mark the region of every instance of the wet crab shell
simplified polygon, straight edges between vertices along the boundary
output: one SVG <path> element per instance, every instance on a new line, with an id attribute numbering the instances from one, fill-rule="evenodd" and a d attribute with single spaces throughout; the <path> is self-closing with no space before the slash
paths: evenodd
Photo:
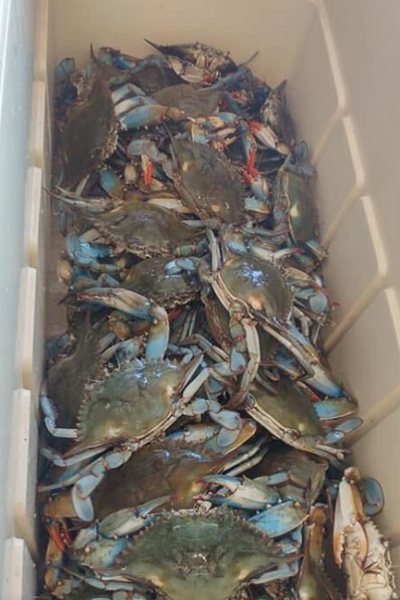
<path id="1" fill-rule="evenodd" d="M 241 301 L 251 310 L 261 314 L 265 317 L 286 321 L 292 306 L 292 293 L 283 275 L 278 268 L 272 264 L 249 255 L 233 255 L 228 256 L 219 273 L 219 278 L 232 302 Z M 224 298 L 220 298 L 225 307 L 229 309 L 229 305 Z"/>
<path id="2" fill-rule="evenodd" d="M 99 366 L 93 358 L 96 354 L 98 346 L 97 342 L 103 334 L 104 328 L 95 331 L 89 322 L 86 322 L 82 329 L 77 343 L 72 353 L 56 362 L 50 369 L 47 378 L 46 386 L 47 394 L 55 405 L 59 422 L 64 428 L 74 427 L 76 418 L 79 410 L 85 385 L 94 378 L 98 371 Z"/>
<path id="3" fill-rule="evenodd" d="M 87 388 L 78 419 L 78 443 L 66 454 L 70 456 L 87 449 L 125 442 L 131 443 L 149 441 L 163 431 L 174 419 L 174 406 L 185 384 L 199 364 L 202 357 L 198 357 L 186 365 L 168 361 L 152 362 L 137 361 L 124 364 L 104 379 Z"/>
<path id="4" fill-rule="evenodd" d="M 221 96 L 221 90 L 197 88 L 188 84 L 182 84 L 178 85 L 172 86 L 163 89 L 152 96 L 159 104 L 180 109 L 189 117 L 195 119 L 201 117 L 206 117 L 214 113 L 218 106 Z"/>
<path id="5" fill-rule="evenodd" d="M 177 509 L 193 507 L 194 497 L 202 492 L 206 486 L 199 480 L 206 475 L 220 472 L 228 459 L 222 456 L 192 445 L 166 440 L 162 444 L 158 443 L 145 447 L 133 454 L 130 460 L 116 471 L 110 471 L 106 479 L 94 493 L 93 500 L 96 516 L 101 519 L 118 510 L 143 504 L 162 496 L 171 495 L 171 502 L 164 505 L 166 509 L 170 508 Z"/>
<path id="6" fill-rule="evenodd" d="M 245 521 L 230 514 L 212 513 L 206 516 L 187 512 L 182 514 L 172 514 L 158 518 L 143 534 L 135 537 L 130 546 L 117 560 L 117 565 L 111 569 L 95 568 L 101 576 L 120 578 L 122 572 L 124 581 L 136 581 L 157 589 L 171 600 L 191 600 L 196 597 L 205 600 L 227 600 L 242 585 L 249 581 L 251 577 L 282 564 L 291 558 L 281 556 L 280 549 L 267 536 Z M 88 552 L 84 560 L 92 562 Z"/>
<path id="7" fill-rule="evenodd" d="M 99 215 L 92 221 L 105 238 L 109 240 L 122 250 L 126 250 L 142 258 L 149 258 L 157 256 L 173 256 L 177 248 L 187 245 L 192 245 L 200 240 L 202 234 L 196 232 L 186 224 L 176 219 L 172 213 L 161 207 L 131 199 L 125 201 L 115 209 Z"/>
<path id="8" fill-rule="evenodd" d="M 214 72 L 218 70 L 222 74 L 227 74 L 236 71 L 238 67 L 235 62 L 231 59 L 228 52 L 224 52 L 214 47 L 200 42 L 168 45 L 160 45 L 150 41 L 145 40 L 152 46 L 161 53 L 167 56 L 174 56 L 182 60 L 193 64 L 197 64 L 201 61 L 206 62 L 205 66 Z"/>
<path id="9" fill-rule="evenodd" d="M 165 509 L 187 509 L 193 506 L 195 497 L 204 491 L 205 484 L 201 480 L 204 476 L 219 473 L 237 456 L 242 445 L 255 435 L 257 427 L 253 420 L 244 420 L 242 429 L 239 436 L 232 444 L 221 449 L 207 447 L 204 440 L 191 441 L 171 439 L 157 440 L 133 453 L 130 459 L 117 470 L 108 470 L 106 477 L 94 491 L 92 497 L 96 519 L 102 519 L 119 510 L 145 504 L 160 497 L 170 496 L 170 501 L 163 505 Z M 52 496 L 43 498 L 43 515 L 45 519 L 58 520 L 68 518 L 75 519 L 77 525 L 81 523 L 74 507 L 70 489 L 61 491 Z M 63 473 L 56 467 L 52 467 L 53 480 Z"/>
<path id="10" fill-rule="evenodd" d="M 92 89 L 86 101 L 81 104 L 77 104 L 70 110 L 66 126 L 61 139 L 61 151 L 64 164 L 64 187 L 74 186 L 89 173 L 100 166 L 105 159 L 113 153 L 116 148 L 118 127 L 114 114 L 114 108 L 107 82 L 100 72 L 96 76 Z"/>
<path id="11" fill-rule="evenodd" d="M 325 475 L 328 468 L 328 461 L 318 456 L 309 454 L 286 446 L 282 446 L 274 449 L 255 467 L 253 476 L 267 476 L 282 472 L 289 474 L 289 481 L 279 488 L 280 492 L 282 496 L 289 499 L 303 501 L 306 495 L 312 504 L 316 501 L 323 487 L 325 480 Z"/>
<path id="12" fill-rule="evenodd" d="M 281 168 L 275 181 L 274 190 L 275 202 L 287 202 L 288 223 L 291 235 L 296 243 L 305 242 L 315 238 L 317 227 L 317 213 L 313 194 L 311 190 L 309 181 L 305 178 Z"/>
<path id="13" fill-rule="evenodd" d="M 158 257 L 145 260 L 132 267 L 128 272 L 123 283 L 124 287 L 151 299 L 161 306 L 168 309 L 179 305 L 183 305 L 195 299 L 200 290 L 200 283 L 196 274 L 185 272 L 173 273 L 167 272 L 165 268 L 171 260 L 170 258 Z"/>
<path id="14" fill-rule="evenodd" d="M 281 375 L 276 395 L 257 382 L 253 382 L 250 387 L 251 395 L 250 405 L 246 409 L 250 416 L 279 438 L 286 432 L 292 432 L 294 437 L 313 436 L 324 436 L 324 430 L 313 408 L 311 400 L 306 391 L 286 377 Z M 289 435 L 285 441 L 291 443 Z"/>
<path id="15" fill-rule="evenodd" d="M 172 148 L 178 167 L 178 172 L 175 184 L 185 203 L 197 213 L 201 219 L 206 221 L 214 217 L 222 222 L 239 224 L 245 222 L 244 203 L 244 191 L 242 181 L 238 171 L 231 165 L 223 154 L 210 147 L 183 140 L 173 140 Z"/>

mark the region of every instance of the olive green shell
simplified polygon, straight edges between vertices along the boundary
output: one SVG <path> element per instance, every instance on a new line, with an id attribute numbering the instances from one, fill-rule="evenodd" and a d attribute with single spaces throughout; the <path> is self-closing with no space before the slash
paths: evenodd
<path id="1" fill-rule="evenodd" d="M 317 228 L 317 213 L 314 199 L 309 181 L 303 177 L 282 169 L 278 173 L 274 188 L 274 194 L 276 199 L 284 195 L 289 201 L 288 214 L 289 228 L 295 243 L 305 242 L 315 237 Z"/>
<path id="2" fill-rule="evenodd" d="M 278 547 L 265 535 L 242 519 L 237 518 L 231 514 L 212 513 L 206 516 L 191 514 L 176 514 L 159 518 L 143 535 L 134 536 L 131 547 L 122 555 L 118 567 L 102 570 L 107 576 L 120 573 L 122 566 L 124 578 L 146 584 L 159 590 L 171 600 L 224 600 L 231 598 L 237 588 L 256 575 L 291 559 L 281 557 Z"/>
<path id="3" fill-rule="evenodd" d="M 172 258 L 156 257 L 142 261 L 131 268 L 127 274 L 123 282 L 124 288 L 131 290 L 155 301 L 156 303 L 165 308 L 171 308 L 177 305 L 183 305 L 193 300 L 197 295 L 200 290 L 200 283 L 196 274 L 191 274 L 184 271 L 177 273 L 166 272 L 165 268 Z"/>
<path id="4" fill-rule="evenodd" d="M 227 459 L 204 449 L 187 444 L 175 442 L 167 439 L 162 442 L 148 445 L 134 453 L 127 463 L 116 470 L 111 470 L 105 479 L 93 494 L 93 501 L 96 517 L 101 519 L 121 509 L 141 505 L 163 496 L 171 495 L 171 501 L 163 506 L 167 508 L 191 508 L 194 502 L 194 497 L 204 491 L 205 484 L 200 481 L 204 476 L 220 472 L 225 464 Z"/>
<path id="5" fill-rule="evenodd" d="M 292 293 L 280 270 L 272 264 L 250 255 L 231 255 L 227 258 L 220 272 L 221 279 L 231 296 L 243 301 L 251 309 L 260 313 L 267 318 L 275 318 L 281 320 L 285 320 L 291 308 L 292 302 Z"/>
<path id="6" fill-rule="evenodd" d="M 172 146 L 178 165 L 178 176 L 175 183 L 185 203 L 191 208 L 205 221 L 214 218 L 225 223 L 233 223 L 238 224 L 243 223 L 246 219 L 244 211 L 244 191 L 241 177 L 238 171 L 231 165 L 223 154 L 210 147 L 185 140 L 174 140 Z"/>
<path id="7" fill-rule="evenodd" d="M 173 406 L 186 380 L 186 376 L 192 368 L 192 363 L 183 365 L 168 361 L 148 363 L 137 360 L 130 363 L 126 363 L 114 371 L 106 378 L 95 383 L 86 390 L 78 421 L 78 443 L 70 450 L 69 455 L 91 448 L 127 441 L 138 442 L 162 430 L 162 425 L 172 414 Z"/>
<path id="8" fill-rule="evenodd" d="M 172 256 L 179 246 L 195 244 L 200 239 L 200 234 L 196 233 L 191 227 L 180 221 L 167 209 L 133 199 L 127 199 L 113 210 L 97 215 L 92 221 L 105 237 L 122 249 L 126 250 L 143 258 L 148 258 L 158 256 Z"/>
<path id="9" fill-rule="evenodd" d="M 188 84 L 181 84 L 164 88 L 152 96 L 161 105 L 178 108 L 184 112 L 189 117 L 195 119 L 201 117 L 206 117 L 212 114 L 217 109 L 221 96 L 221 90 L 197 88 Z"/>
<path id="10" fill-rule="evenodd" d="M 256 416 L 256 412 L 250 411 L 251 416 L 263 424 L 268 428 L 267 422 L 269 418 L 276 422 L 283 428 L 297 431 L 301 436 L 314 435 L 323 435 L 323 428 L 314 410 L 311 399 L 305 390 L 285 376 L 281 376 L 276 395 L 257 382 L 252 383 L 250 389 L 251 393 L 255 400 L 257 409 L 265 416 L 264 420 L 262 416 Z"/>
<path id="11" fill-rule="evenodd" d="M 103 160 L 113 152 L 116 146 L 116 139 L 117 131 L 113 103 L 107 82 L 99 72 L 96 77 L 91 91 L 86 101 L 81 104 L 77 104 L 71 108 L 61 142 L 61 148 L 64 165 L 64 178 L 63 183 L 64 187 L 74 186 L 89 173 L 100 166 Z"/>

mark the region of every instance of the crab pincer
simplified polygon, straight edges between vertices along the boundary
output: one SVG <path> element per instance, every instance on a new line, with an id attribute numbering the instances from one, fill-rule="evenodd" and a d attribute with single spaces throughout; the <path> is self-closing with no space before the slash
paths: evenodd
<path id="1" fill-rule="evenodd" d="M 152 324 L 150 329 L 146 347 L 146 358 L 150 360 L 159 358 L 164 356 L 167 347 L 169 334 L 169 322 L 168 315 L 165 309 L 156 305 L 145 297 L 132 291 L 121 288 L 94 288 L 84 292 L 80 292 L 77 297 L 79 301 L 96 303 L 116 309 L 141 319 L 149 320 Z"/>

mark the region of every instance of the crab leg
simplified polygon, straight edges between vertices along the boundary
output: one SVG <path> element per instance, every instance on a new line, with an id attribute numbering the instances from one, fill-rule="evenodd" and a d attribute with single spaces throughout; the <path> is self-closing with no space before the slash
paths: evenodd
<path id="1" fill-rule="evenodd" d="M 232 376 L 243 373 L 239 390 L 230 403 L 228 408 L 235 409 L 241 404 L 251 382 L 257 374 L 258 369 L 261 359 L 259 339 L 256 327 L 251 323 L 250 319 L 244 317 L 242 306 L 238 303 L 229 307 L 230 317 L 229 327 L 234 343 L 230 355 L 230 367 Z M 221 265 L 221 253 L 213 231 L 208 228 L 206 233 L 210 244 L 211 258 L 211 264 L 213 273 L 217 273 Z M 246 358 L 246 353 L 248 356 L 248 361 Z"/>
<path id="2" fill-rule="evenodd" d="M 299 570 L 299 560 L 295 560 L 278 567 L 274 571 L 269 571 L 251 580 L 251 583 L 255 585 L 264 585 L 280 579 L 285 579 L 296 576 Z"/>
<path id="3" fill-rule="evenodd" d="M 40 405 L 45 417 L 44 421 L 47 429 L 52 436 L 68 439 L 77 439 L 78 435 L 76 429 L 72 428 L 60 428 L 56 427 L 56 423 L 57 413 L 56 409 L 52 400 L 45 395 L 40 395 Z"/>
<path id="4" fill-rule="evenodd" d="M 228 356 L 226 352 L 217 346 L 213 344 L 203 336 L 200 334 L 195 334 L 182 340 L 181 344 L 188 345 L 192 345 L 194 344 L 199 346 L 203 352 L 205 352 L 210 358 L 216 362 L 228 360 Z"/>
<path id="5" fill-rule="evenodd" d="M 169 337 L 169 322 L 168 315 L 165 309 L 156 305 L 146 298 L 132 291 L 121 288 L 95 288 L 78 294 L 78 300 L 81 301 L 93 302 L 116 309 L 136 317 L 151 321 L 152 323 L 148 336 L 145 354 L 146 358 L 153 360 L 162 359 L 166 351 Z"/>
<path id="6" fill-rule="evenodd" d="M 232 459 L 225 467 L 223 471 L 227 476 L 235 477 L 257 465 L 264 457 L 268 451 L 268 448 L 265 444 L 265 439 L 260 438 L 249 450 Z"/>
<path id="7" fill-rule="evenodd" d="M 225 505 L 232 508 L 250 510 L 263 510 L 269 505 L 274 504 L 279 501 L 280 497 L 278 492 L 272 488 L 250 479 L 244 478 L 243 479 L 226 475 L 210 475 L 202 478 L 203 483 L 216 484 L 222 486 L 231 492 L 230 496 L 215 495 L 207 496 L 206 499 L 217 505 Z"/>

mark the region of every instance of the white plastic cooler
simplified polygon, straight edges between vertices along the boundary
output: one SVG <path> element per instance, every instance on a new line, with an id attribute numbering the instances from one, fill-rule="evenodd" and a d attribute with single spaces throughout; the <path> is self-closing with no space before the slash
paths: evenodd
<path id="1" fill-rule="evenodd" d="M 326 273 L 333 300 L 339 303 L 335 323 L 325 338 L 332 365 L 350 391 L 358 398 L 364 425 L 354 436 L 354 457 L 364 474 L 377 477 L 385 488 L 386 506 L 378 520 L 383 533 L 390 538 L 394 565 L 400 565 L 400 520 L 397 513 L 400 500 L 400 197 L 400 173 L 398 151 L 400 132 L 400 1 L 385 0 L 191 0 L 0 0 L 0 217 L 2 221 L 0 265 L 0 382 L 1 386 L 0 467 L 3 494 L 0 505 L 0 569 L 4 600 L 30 600 L 35 594 L 36 522 L 34 513 L 38 414 L 37 407 L 46 327 L 61 330 L 60 314 L 49 309 L 59 293 L 50 257 L 57 255 L 57 239 L 50 236 L 49 202 L 42 190 L 49 180 L 51 149 L 50 111 L 53 67 L 60 59 L 72 55 L 82 62 L 88 58 L 89 46 L 109 45 L 139 56 L 149 52 L 143 37 L 162 43 L 199 40 L 231 51 L 234 59 L 241 63 L 257 50 L 261 52 L 251 67 L 272 86 L 288 78 L 288 98 L 300 138 L 308 140 L 318 175 L 316 193 L 319 201 L 322 241 L 330 247 Z"/>

